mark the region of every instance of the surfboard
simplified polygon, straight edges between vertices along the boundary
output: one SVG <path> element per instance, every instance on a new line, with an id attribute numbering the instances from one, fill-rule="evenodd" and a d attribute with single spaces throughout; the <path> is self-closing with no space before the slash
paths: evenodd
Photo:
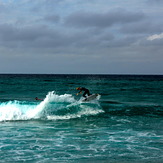
<path id="1" fill-rule="evenodd" d="M 82 100 L 84 102 L 90 101 L 95 99 L 98 95 L 99 94 L 93 94 L 89 96 L 88 95 L 86 99 Z"/>

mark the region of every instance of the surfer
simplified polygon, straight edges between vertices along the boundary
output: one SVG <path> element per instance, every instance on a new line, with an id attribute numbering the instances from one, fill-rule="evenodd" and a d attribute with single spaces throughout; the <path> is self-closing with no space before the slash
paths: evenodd
<path id="1" fill-rule="evenodd" d="M 36 96 L 35 100 L 39 100 L 42 101 L 42 99 L 40 99 L 37 97 Z"/>
<path id="2" fill-rule="evenodd" d="M 81 91 L 84 91 L 83 96 L 84 97 L 86 98 L 86 95 L 90 96 L 91 95 L 88 89 L 83 87 L 78 87 L 75 89 L 80 91 L 75 95 L 79 95 L 79 94 L 83 92 Z"/>

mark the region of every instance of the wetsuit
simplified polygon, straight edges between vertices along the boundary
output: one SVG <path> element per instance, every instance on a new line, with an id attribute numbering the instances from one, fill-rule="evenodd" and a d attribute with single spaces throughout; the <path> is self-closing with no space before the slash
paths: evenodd
<path id="1" fill-rule="evenodd" d="M 83 87 L 82 88 L 81 86 L 80 91 L 79 93 L 83 91 L 84 91 L 83 96 L 84 97 L 86 97 L 87 94 L 88 96 L 91 95 L 88 89 L 87 89 Z"/>

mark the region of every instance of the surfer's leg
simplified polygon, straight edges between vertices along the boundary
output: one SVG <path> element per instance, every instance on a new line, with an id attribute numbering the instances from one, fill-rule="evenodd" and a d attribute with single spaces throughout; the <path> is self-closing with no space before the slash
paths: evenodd
<path id="1" fill-rule="evenodd" d="M 89 91 L 90 90 L 87 90 L 86 93 L 89 97 L 91 94 Z"/>
<path id="2" fill-rule="evenodd" d="M 84 92 L 83 97 L 87 98 L 86 97 L 87 92 Z"/>

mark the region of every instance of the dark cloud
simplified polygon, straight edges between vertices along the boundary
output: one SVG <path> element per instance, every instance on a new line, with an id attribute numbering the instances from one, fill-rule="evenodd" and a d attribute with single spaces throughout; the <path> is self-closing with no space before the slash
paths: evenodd
<path id="1" fill-rule="evenodd" d="M 143 13 L 137 12 L 130 12 L 125 10 L 119 9 L 119 10 L 107 12 L 106 13 L 102 13 L 86 12 L 77 12 L 73 13 L 66 18 L 65 23 L 67 25 L 69 25 L 77 27 L 107 27 L 111 26 L 115 24 L 119 24 L 135 22 L 142 20 L 145 16 Z"/>
<path id="2" fill-rule="evenodd" d="M 77 32 L 71 31 L 68 33 L 53 29 L 45 25 L 38 25 L 17 27 L 16 25 L 6 24 L 0 24 L 0 41 L 1 47 L 22 48 L 36 48 L 40 49 L 45 48 L 53 48 L 51 49 L 59 48 L 63 47 L 62 51 L 66 51 L 66 48 L 70 49 L 71 48 L 83 48 L 83 47 L 87 48 L 91 48 L 95 46 L 99 47 L 107 42 L 109 42 L 114 38 L 113 34 L 111 34 L 108 32 L 104 34 L 103 32 L 96 30 L 91 31 L 89 30 Z"/>
<path id="3" fill-rule="evenodd" d="M 7 24 L 0 24 L 0 47 L 7 48 L 12 48 L 27 49 L 28 47 L 28 50 L 34 48 L 39 50 L 44 49 L 50 48 L 53 49 L 63 48 L 62 51 L 66 51 L 66 48 L 75 46 L 78 47 L 82 45 L 83 43 L 87 43 L 88 45 L 89 36 L 86 37 L 86 33 L 81 33 L 83 34 L 78 33 L 76 34 L 74 33 L 66 34 L 57 30 L 51 29 L 48 27 L 44 25 L 31 26 L 19 27 L 13 25 Z"/>
<path id="4" fill-rule="evenodd" d="M 147 21 L 141 21 L 143 22 L 136 23 L 132 23 L 125 25 L 121 27 L 120 31 L 127 34 L 148 34 L 157 33 L 161 33 L 163 30 L 163 25 L 161 24 L 154 23 Z"/>
<path id="5" fill-rule="evenodd" d="M 24 47 L 24 48 L 28 47 L 29 49 L 30 45 L 32 47 L 38 46 L 39 48 L 39 43 L 41 48 L 42 46 L 42 42 L 44 42 L 52 39 L 56 40 L 60 37 L 58 33 L 54 31 L 49 29 L 46 25 L 28 26 L 23 27 L 19 27 L 9 24 L 0 24 L 0 29 L 1 33 L 0 34 L 0 38 L 1 46 L 7 47 L 12 46 L 16 48 L 18 47 L 20 48 Z M 48 43 L 44 44 L 47 45 L 47 44 Z M 44 47 L 46 47 L 45 45 Z"/>
<path id="6" fill-rule="evenodd" d="M 65 53 L 65 55 L 72 54 L 70 53 L 83 54 L 81 55 L 100 53 L 103 51 L 103 55 L 105 55 L 108 53 L 106 51 L 110 48 L 122 47 L 126 47 L 133 44 L 133 43 L 137 41 L 138 37 L 129 36 L 123 37 L 118 37 L 117 39 L 116 35 L 108 31 L 94 29 L 94 30 L 90 29 L 83 31 L 78 32 L 70 31 L 68 32 L 70 33 L 62 32 L 49 28 L 50 27 L 44 25 L 36 26 L 31 26 L 19 27 L 8 24 L 1 24 L 0 27 L 0 42 L 1 46 L 8 48 L 31 51 L 29 50 L 35 49 L 36 54 L 37 53 L 47 53 L 51 54 L 60 53 Z"/>
<path id="7" fill-rule="evenodd" d="M 0 37 L 1 35 L 1 40 L 6 41 L 26 41 L 30 40 L 29 41 L 37 39 L 37 38 L 43 36 L 41 35 L 46 35 L 46 32 L 43 32 L 43 29 L 45 29 L 45 27 L 36 27 L 32 26 L 31 28 L 31 26 L 23 27 L 17 27 L 13 25 L 9 24 L 1 24 L 0 27 L 0 32 L 1 30 Z"/>

